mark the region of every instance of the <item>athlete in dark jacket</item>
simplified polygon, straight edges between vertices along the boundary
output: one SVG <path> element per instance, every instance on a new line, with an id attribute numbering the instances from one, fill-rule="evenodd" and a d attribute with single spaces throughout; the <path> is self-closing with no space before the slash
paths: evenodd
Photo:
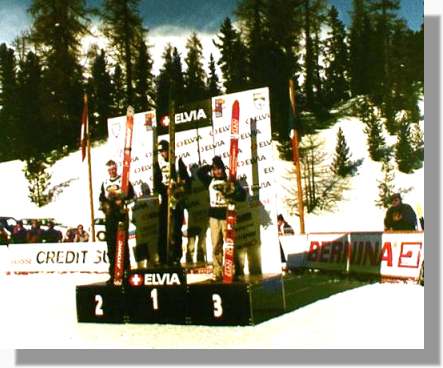
<path id="1" fill-rule="evenodd" d="M 168 263 L 172 265 L 178 266 L 183 253 L 182 246 L 182 233 L 181 229 L 184 219 L 184 196 L 190 190 L 191 182 L 186 166 L 181 158 L 176 161 L 172 173 L 170 173 L 169 152 L 169 142 L 163 140 L 159 142 L 158 148 L 160 155 L 158 161 L 154 166 L 154 191 L 160 195 L 160 201 L 159 242 L 158 246 L 159 258 L 160 263 L 164 264 Z M 170 244 L 167 244 L 168 216 L 168 196 L 172 210 L 172 228 Z M 171 180 L 171 188 L 168 188 Z"/>
<path id="2" fill-rule="evenodd" d="M 398 192 L 391 197 L 392 205 L 387 211 L 384 221 L 385 230 L 416 230 L 417 226 L 417 218 L 415 213 L 411 206 L 402 202 L 401 196 Z"/>

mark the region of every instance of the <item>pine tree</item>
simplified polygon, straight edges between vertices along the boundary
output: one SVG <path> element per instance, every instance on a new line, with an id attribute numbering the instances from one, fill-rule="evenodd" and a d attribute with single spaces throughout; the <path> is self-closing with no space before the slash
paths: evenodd
<path id="1" fill-rule="evenodd" d="M 103 22 L 102 30 L 104 34 L 109 40 L 112 47 L 115 48 L 118 62 L 124 66 L 125 88 L 126 95 L 125 106 L 134 104 L 134 65 L 138 54 L 137 49 L 144 38 L 146 30 L 143 25 L 138 9 L 140 0 L 104 0 L 101 13 Z"/>
<path id="2" fill-rule="evenodd" d="M 90 115 L 89 120 L 91 137 L 94 139 L 102 139 L 106 137 L 107 133 L 107 119 L 112 116 L 114 112 L 113 107 L 112 82 L 111 77 L 108 71 L 108 66 L 106 60 L 106 55 L 104 49 L 96 53 L 91 66 L 91 78 L 88 79 L 89 111 Z"/>
<path id="3" fill-rule="evenodd" d="M 156 89 L 157 92 L 156 97 L 156 102 L 157 116 L 161 118 L 169 112 L 169 101 L 173 100 L 176 106 L 183 104 L 185 98 L 184 85 L 184 79 L 180 54 L 178 52 L 177 48 L 173 48 L 169 43 L 165 48 L 163 55 L 164 63 L 157 78 Z"/>
<path id="4" fill-rule="evenodd" d="M 371 76 L 370 74 L 372 58 L 374 54 L 374 46 L 372 37 L 373 31 L 371 23 L 369 19 L 367 5 L 365 0 L 353 0 L 353 9 L 351 14 L 352 22 L 350 29 L 350 77 L 351 91 L 353 96 L 370 93 L 370 82 Z"/>
<path id="5" fill-rule="evenodd" d="M 337 175 L 331 175 L 329 166 L 325 165 L 326 155 L 322 148 L 323 144 L 315 135 L 305 135 L 303 139 L 300 151 L 300 155 L 302 164 L 302 175 L 304 199 L 304 204 L 308 213 L 314 213 L 318 211 L 331 210 L 335 207 L 336 203 L 342 200 L 344 191 L 348 189 L 348 184 L 347 180 Z M 297 197 L 292 185 L 287 200 L 288 205 L 293 211 L 297 206 Z M 292 171 L 292 176 L 296 174 Z"/>
<path id="6" fill-rule="evenodd" d="M 17 116 L 16 103 L 17 92 L 16 61 L 13 50 L 4 43 L 0 45 L 0 125 L 2 132 L 0 139 L 0 143 L 2 147 L 0 154 L 0 161 L 15 159 L 17 143 Z"/>
<path id="7" fill-rule="evenodd" d="M 72 148 L 76 147 L 78 142 L 78 127 L 82 109 L 83 82 L 82 69 L 79 60 L 81 49 L 81 38 L 88 33 L 89 18 L 84 0 L 73 0 L 69 1 L 59 0 L 48 2 L 44 0 L 33 0 L 29 10 L 33 18 L 31 38 L 42 61 L 44 73 L 43 77 L 44 95 L 43 107 L 45 116 L 51 128 L 48 132 L 50 145 L 46 150 L 59 149 L 66 145 Z"/>
<path id="8" fill-rule="evenodd" d="M 377 79 L 377 89 L 382 97 L 389 92 L 388 89 L 390 84 L 388 80 L 391 76 L 390 74 L 391 58 L 390 52 L 392 39 L 393 27 L 396 17 L 396 11 L 400 8 L 399 4 L 399 0 L 371 0 L 369 8 L 375 23 L 375 46 L 377 54 L 376 64 L 372 66 L 377 70 L 375 76 Z"/>
<path id="9" fill-rule="evenodd" d="M 187 54 L 185 60 L 187 67 L 187 69 L 184 75 L 185 85 L 185 101 L 190 102 L 200 100 L 206 97 L 206 88 L 205 86 L 206 74 L 203 67 L 203 50 L 202 45 L 195 31 L 188 39 L 186 44 Z"/>
<path id="10" fill-rule="evenodd" d="M 51 199 L 51 196 L 48 189 L 50 184 L 51 175 L 47 172 L 48 165 L 45 161 L 43 155 L 39 154 L 38 156 L 27 159 L 23 170 L 26 178 L 28 181 L 28 186 L 29 192 L 28 196 L 34 204 L 35 203 L 40 207 L 41 207 L 49 203 Z"/>
<path id="11" fill-rule="evenodd" d="M 172 62 L 171 79 L 170 84 L 171 82 L 171 97 L 177 106 L 183 104 L 185 100 L 185 83 L 181 57 L 176 47 L 174 47 L 172 54 Z"/>
<path id="12" fill-rule="evenodd" d="M 173 66 L 172 52 L 173 52 L 171 44 L 167 44 L 163 53 L 163 64 L 157 77 L 156 84 L 156 107 L 157 115 L 158 119 L 167 114 L 169 110 L 169 102 L 171 87 L 172 72 Z"/>
<path id="13" fill-rule="evenodd" d="M 395 157 L 398 167 L 400 171 L 405 173 L 409 173 L 413 171 L 416 165 L 416 160 L 414 154 L 414 149 L 411 143 L 411 136 L 410 127 L 408 123 L 402 120 L 397 136 L 397 143 L 395 146 Z"/>
<path id="14" fill-rule="evenodd" d="M 388 208 L 391 203 L 391 198 L 393 194 L 397 192 L 394 185 L 395 176 L 394 171 L 394 166 L 390 163 L 389 159 L 384 160 L 382 165 L 383 179 L 380 181 L 378 181 L 378 187 L 379 191 L 378 198 L 375 202 L 378 207 L 384 208 Z"/>
<path id="15" fill-rule="evenodd" d="M 251 88 L 263 87 L 267 85 L 267 74 L 270 70 L 269 68 L 270 64 L 268 48 L 268 42 L 269 38 L 265 28 L 266 10 L 266 0 L 246 0 L 240 2 L 237 8 L 237 15 L 240 20 L 244 22 L 244 29 L 241 31 L 245 38 L 248 53 L 247 62 L 249 64 L 248 71 L 249 81 Z"/>
<path id="16" fill-rule="evenodd" d="M 16 103 L 18 107 L 18 116 L 17 127 L 19 132 L 17 137 L 19 141 L 20 151 L 18 158 L 25 160 L 35 156 L 41 152 L 45 152 L 50 144 L 47 140 L 50 135 L 48 131 L 50 129 L 43 113 L 43 85 L 43 73 L 40 61 L 37 55 L 33 52 L 29 52 L 22 61 L 18 73 L 18 90 Z"/>
<path id="17" fill-rule="evenodd" d="M 212 97 L 220 95 L 222 93 L 219 87 L 219 79 L 216 72 L 216 68 L 215 61 L 213 57 L 212 53 L 210 54 L 209 67 L 209 77 L 208 75 L 206 90 L 207 88 L 207 97 Z"/>
<path id="18" fill-rule="evenodd" d="M 373 105 L 367 103 L 365 113 L 362 118 L 362 119 L 365 124 L 364 132 L 367 134 L 367 140 L 369 153 L 372 160 L 376 161 L 380 161 L 384 159 L 387 152 L 385 140 L 382 129 L 381 123 L 379 117 L 375 112 Z"/>
<path id="19" fill-rule="evenodd" d="M 412 143 L 414 151 L 414 155 L 418 164 L 418 167 L 421 167 L 421 162 L 424 161 L 424 134 L 419 124 L 414 123 L 412 124 L 411 125 L 411 135 Z"/>
<path id="20" fill-rule="evenodd" d="M 138 54 L 134 68 L 134 80 L 135 84 L 134 95 L 134 105 L 135 111 L 146 111 L 153 107 L 152 102 L 154 98 L 154 77 L 152 73 L 153 61 L 148 48 L 144 40 L 140 40 L 138 48 Z"/>
<path id="21" fill-rule="evenodd" d="M 116 116 L 125 114 L 127 108 L 126 101 L 126 96 L 124 84 L 124 80 L 123 73 L 121 68 L 118 63 L 114 68 L 114 72 L 112 76 L 112 86 L 111 90 L 112 94 L 112 116 Z"/>
<path id="22" fill-rule="evenodd" d="M 298 59 L 295 54 L 300 47 L 302 21 L 299 12 L 305 2 L 291 0 L 287 1 L 281 0 L 241 0 L 236 12 L 240 24 L 242 37 L 247 50 L 247 60 L 249 67 L 247 73 L 249 88 L 269 86 L 270 92 L 270 100 L 272 120 L 272 132 L 277 135 L 281 142 L 288 139 L 288 80 L 294 77 L 301 69 Z M 312 70 L 314 90 L 319 93 L 317 97 L 321 95 L 321 87 L 319 75 L 319 68 L 315 66 Z M 318 55 L 321 51 L 315 42 L 312 49 L 313 55 Z M 323 4 L 323 0 L 314 0 L 309 7 L 313 9 L 319 4 Z M 319 30 L 319 22 L 313 21 L 313 31 Z"/>
<path id="23" fill-rule="evenodd" d="M 338 10 L 332 6 L 328 14 L 327 23 L 330 29 L 328 36 L 325 41 L 325 59 L 327 63 L 325 70 L 324 95 L 326 106 L 332 106 L 336 103 L 341 101 L 348 97 L 349 84 L 347 78 L 349 64 L 347 46 L 345 42 L 346 32 L 344 25 L 338 18 Z"/>
<path id="24" fill-rule="evenodd" d="M 345 137 L 341 128 L 338 129 L 337 136 L 337 141 L 334 158 L 331 167 L 331 171 L 335 174 L 344 178 L 352 173 L 353 169 L 353 165 L 350 159 L 349 147 L 348 147 L 346 142 Z"/>
<path id="25" fill-rule="evenodd" d="M 223 85 L 225 89 L 225 93 L 232 93 L 248 88 L 247 75 L 247 62 L 245 62 L 247 55 L 247 49 L 240 37 L 239 33 L 232 25 L 230 18 L 225 18 L 217 36 L 220 42 L 213 41 L 215 46 L 220 50 L 221 56 L 218 62 L 223 76 L 224 81 Z"/>
<path id="26" fill-rule="evenodd" d="M 391 92 L 395 111 L 405 110 L 409 112 L 411 122 L 418 123 L 420 119 L 420 112 L 418 106 L 418 101 L 422 92 L 422 84 L 420 80 L 420 72 L 414 64 L 416 57 L 414 54 L 421 51 L 415 47 L 414 34 L 407 26 L 403 20 L 399 20 L 394 23 L 392 39 L 390 50 L 390 68 L 391 74 L 390 78 L 391 82 Z"/>

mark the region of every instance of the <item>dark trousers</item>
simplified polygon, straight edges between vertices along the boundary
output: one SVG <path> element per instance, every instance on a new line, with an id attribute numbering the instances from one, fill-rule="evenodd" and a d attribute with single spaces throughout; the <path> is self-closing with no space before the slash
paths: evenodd
<path id="1" fill-rule="evenodd" d="M 129 271 L 130 265 L 129 255 L 128 240 L 128 233 L 129 221 L 127 213 L 126 215 L 111 215 L 106 217 L 105 221 L 106 237 L 107 247 L 109 262 L 109 273 L 112 279 L 114 279 L 114 273 L 116 250 L 117 235 L 118 227 L 118 223 L 123 222 L 126 234 L 126 239 L 124 247 L 124 268 L 125 272 Z"/>
<path id="2" fill-rule="evenodd" d="M 184 210 L 183 205 L 179 202 L 174 210 L 172 210 L 172 232 L 170 244 L 167 244 L 168 218 L 167 200 L 162 200 L 162 204 L 160 208 L 160 213 L 161 215 L 159 223 L 159 242 L 158 246 L 159 258 L 161 264 L 172 263 L 179 263 L 183 254 L 182 247 L 182 233 L 181 229 L 184 217 Z"/>

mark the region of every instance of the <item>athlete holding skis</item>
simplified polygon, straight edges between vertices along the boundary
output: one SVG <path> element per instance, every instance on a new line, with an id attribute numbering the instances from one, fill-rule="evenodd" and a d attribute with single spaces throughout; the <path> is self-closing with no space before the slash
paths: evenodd
<path id="1" fill-rule="evenodd" d="M 112 285 L 114 280 L 117 232 L 119 222 L 123 223 L 127 235 L 129 223 L 128 211 L 125 205 L 126 201 L 131 200 L 135 197 L 134 189 L 129 181 L 126 196 L 122 189 L 122 177 L 117 174 L 117 166 L 114 160 L 109 160 L 106 164 L 109 176 L 101 185 L 101 190 L 99 199 L 100 203 L 100 209 L 105 213 L 105 220 L 106 238 L 109 261 L 109 270 L 110 278 L 107 283 Z M 124 258 L 125 262 L 124 267 L 126 270 L 129 266 L 129 251 L 126 243 L 124 249 L 125 254 Z"/>
<path id="2" fill-rule="evenodd" d="M 205 184 L 209 191 L 210 205 L 208 213 L 209 217 L 209 224 L 211 231 L 211 237 L 213 252 L 213 279 L 216 281 L 221 281 L 223 276 L 223 245 L 226 235 L 226 227 L 227 223 L 226 219 L 228 204 L 234 201 L 244 201 L 246 198 L 246 192 L 238 182 L 229 181 L 226 172 L 225 166 L 220 156 L 215 156 L 212 161 L 212 165 L 204 165 L 197 171 L 197 175 L 201 181 Z"/>
<path id="3" fill-rule="evenodd" d="M 160 210 L 159 233 L 159 253 L 160 263 L 164 265 L 168 263 L 174 266 L 179 266 L 182 255 L 182 233 L 181 229 L 184 217 L 184 195 L 189 192 L 191 183 L 189 175 L 186 166 L 181 158 L 171 165 L 169 156 L 169 142 L 165 140 L 161 140 L 158 145 L 158 151 L 160 155 L 157 163 L 154 163 L 154 191 L 159 194 L 161 199 Z M 170 226 L 172 227 L 170 243 L 167 244 L 168 235 L 167 233 L 169 219 L 171 222 Z M 168 215 L 168 202 L 171 206 L 172 215 L 170 219 Z M 172 173 L 169 171 L 172 165 Z"/>

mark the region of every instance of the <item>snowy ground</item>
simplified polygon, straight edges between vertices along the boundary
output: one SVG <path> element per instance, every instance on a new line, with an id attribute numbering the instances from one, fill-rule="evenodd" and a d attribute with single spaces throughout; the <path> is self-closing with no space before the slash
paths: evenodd
<path id="1" fill-rule="evenodd" d="M 0 348 L 177 348 L 217 349 L 221 348 L 246 349 L 313 349 L 346 348 L 419 349 L 424 348 L 424 287 L 410 284 L 373 284 L 341 293 L 255 326 L 247 327 L 221 327 L 158 325 L 121 325 L 76 323 L 75 284 L 101 280 L 104 276 L 76 275 L 36 275 L 31 276 L 0 276 L 0 293 L 3 301 L 0 305 L 0 324 L 3 332 L 0 338 Z"/>

